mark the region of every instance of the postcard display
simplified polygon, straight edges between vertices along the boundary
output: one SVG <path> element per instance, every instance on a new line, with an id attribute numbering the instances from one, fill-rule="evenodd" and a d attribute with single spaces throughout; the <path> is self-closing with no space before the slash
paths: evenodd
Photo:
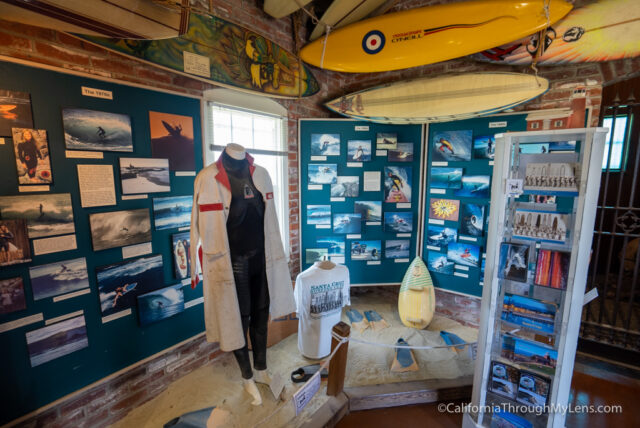
<path id="1" fill-rule="evenodd" d="M 606 130 L 601 128 L 509 133 L 497 135 L 491 201 L 492 213 L 489 226 L 478 348 L 471 405 L 478 406 L 479 412 L 464 414 L 463 427 L 490 427 L 512 426 L 523 427 L 565 427 L 565 413 L 549 411 L 545 406 L 566 406 L 568 402 L 580 321 L 584 299 L 600 180 Z"/>
<path id="2" fill-rule="evenodd" d="M 300 119 L 299 124 L 300 223 L 301 237 L 301 270 L 305 270 L 315 261 L 326 257 L 350 268 L 351 285 L 399 284 L 410 262 L 417 255 L 417 230 L 420 223 L 419 212 L 422 192 L 421 183 L 422 125 L 385 125 L 346 119 L 338 120 Z"/>
<path id="3" fill-rule="evenodd" d="M 204 331 L 201 287 L 191 291 L 187 270 L 190 211 L 195 171 L 202 168 L 200 100 L 8 63 L 0 62 L 0 101 L 16 114 L 0 116 L 0 245 L 0 345 L 1 383 L 0 400 L 2 404 L 1 425 Z M 160 157 L 153 145 L 163 149 Z M 163 115 L 154 123 L 156 113 Z M 175 313 L 170 319 L 157 320 Z"/>

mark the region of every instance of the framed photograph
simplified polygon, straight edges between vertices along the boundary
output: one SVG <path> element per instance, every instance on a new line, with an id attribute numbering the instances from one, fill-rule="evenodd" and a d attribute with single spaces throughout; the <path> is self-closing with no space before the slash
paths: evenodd
<path id="1" fill-rule="evenodd" d="M 569 218 L 569 214 L 564 214 L 546 211 L 520 210 L 515 210 L 515 219 L 513 229 L 513 236 L 528 239 L 562 243 L 566 240 L 567 234 L 567 226 Z"/>
<path id="2" fill-rule="evenodd" d="M 535 331 L 550 334 L 554 334 L 554 328 L 555 318 L 557 311 L 557 305 L 518 295 L 505 294 L 503 301 L 503 306 L 501 319 L 512 324 L 517 325 Z"/>
<path id="3" fill-rule="evenodd" d="M 486 135 L 482 136 L 478 136 L 473 138 L 473 157 L 476 159 L 486 159 L 493 160 L 495 155 L 495 140 L 494 135 Z"/>
<path id="4" fill-rule="evenodd" d="M 84 257 L 75 259 L 30 267 L 29 270 L 34 301 L 40 300 L 88 288 L 89 284 L 86 260 Z"/>
<path id="5" fill-rule="evenodd" d="M 387 149 L 397 149 L 397 133 L 377 133 L 376 138 L 376 149 L 380 150 Z"/>
<path id="6" fill-rule="evenodd" d="M 446 254 L 430 251 L 428 254 L 427 264 L 428 270 L 434 272 L 442 274 L 453 275 L 454 271 L 454 267 L 455 263 L 447 259 L 447 255 Z"/>
<path id="7" fill-rule="evenodd" d="M 477 237 L 482 237 L 485 221 L 484 212 L 484 205 L 462 203 L 461 207 L 460 222 L 460 234 Z"/>
<path id="8" fill-rule="evenodd" d="M 550 380 L 546 378 L 530 372 L 522 371 L 519 380 L 516 401 L 529 406 L 540 407 L 544 407 L 548 402 L 550 387 Z"/>
<path id="9" fill-rule="evenodd" d="M 169 165 L 168 159 L 144 158 L 120 158 L 120 175 L 123 194 L 137 194 L 167 192 L 171 191 Z"/>
<path id="10" fill-rule="evenodd" d="M 32 368 L 82 349 L 88 347 L 88 340 L 85 319 L 84 315 L 69 319 L 47 326 L 26 333 L 26 339 L 31 366 Z"/>
<path id="11" fill-rule="evenodd" d="M 309 248 L 305 250 L 305 262 L 308 264 L 312 264 L 318 261 L 322 261 L 326 255 L 328 257 L 328 248 Z"/>
<path id="12" fill-rule="evenodd" d="M 409 211 L 405 211 L 401 212 L 384 212 L 384 228 L 385 232 L 400 233 L 405 233 L 412 232 L 413 217 L 413 213 Z"/>
<path id="13" fill-rule="evenodd" d="M 62 119 L 65 137 L 65 145 L 68 150 L 108 151 L 119 152 L 133 152 L 133 146 L 131 122 L 130 116 L 123 114 L 114 113 L 78 108 L 62 108 Z"/>
<path id="14" fill-rule="evenodd" d="M 460 202 L 461 201 L 457 200 L 434 198 L 430 198 L 429 205 L 429 219 L 435 219 L 451 221 L 458 221 L 459 217 L 459 212 Z"/>
<path id="15" fill-rule="evenodd" d="M 457 240 L 458 233 L 457 229 L 445 227 L 446 226 L 437 226 L 428 224 L 427 235 L 427 244 L 432 246 L 443 247 L 447 246 L 449 243 L 456 242 Z"/>
<path id="16" fill-rule="evenodd" d="M 12 137 L 12 128 L 33 128 L 33 122 L 31 105 L 30 94 L 26 92 L 14 91 L 4 89 L 0 89 L 0 137 Z"/>
<path id="17" fill-rule="evenodd" d="M 520 143 L 519 146 L 519 154 L 543 154 L 549 152 L 549 143 Z"/>
<path id="18" fill-rule="evenodd" d="M 433 137 L 432 144 L 432 161 L 470 161 L 472 149 L 472 130 L 461 130 L 459 131 L 452 131 L 436 132 Z"/>
<path id="19" fill-rule="evenodd" d="M 27 223 L 28 235 L 30 239 L 59 235 L 75 233 L 75 226 L 70 193 L 60 193 L 58 194 L 46 194 L 11 196 L 4 196 L 0 197 L 0 218 L 5 219 L 25 219 Z"/>
<path id="20" fill-rule="evenodd" d="M 371 161 L 372 157 L 372 147 L 371 140 L 348 140 L 347 145 L 347 161 L 352 162 L 366 162 Z"/>
<path id="21" fill-rule="evenodd" d="M 531 191 L 549 193 L 557 192 L 564 193 L 570 193 L 574 195 L 578 193 L 580 171 L 579 164 L 575 163 L 528 163 L 525 168 L 524 191 Z"/>
<path id="22" fill-rule="evenodd" d="M 474 175 L 472 176 L 463 176 L 461 188 L 454 190 L 454 196 L 466 197 L 485 198 L 490 198 L 490 176 L 486 175 Z"/>
<path id="23" fill-rule="evenodd" d="M 566 289 L 567 287 L 570 260 L 571 254 L 568 252 L 564 252 L 545 249 L 539 249 L 538 254 L 534 282 L 537 285 L 550 287 L 560 289 Z"/>
<path id="24" fill-rule="evenodd" d="M 184 311 L 185 307 L 183 288 L 182 284 L 179 284 L 152 291 L 138 296 L 138 313 L 140 325 L 143 326 L 158 322 L 176 315 Z"/>
<path id="25" fill-rule="evenodd" d="M 385 202 L 392 203 L 400 203 L 411 202 L 412 194 L 412 167 L 390 166 L 384 166 L 384 180 Z"/>
<path id="26" fill-rule="evenodd" d="M 97 267 L 96 271 L 102 316 L 106 316 L 135 306 L 138 295 L 144 294 L 155 289 L 164 284 L 162 255 L 149 255 L 108 265 Z"/>
<path id="27" fill-rule="evenodd" d="M 331 225 L 331 205 L 307 205 L 307 224 L 320 225 Z"/>
<path id="28" fill-rule="evenodd" d="M 462 186 L 463 168 L 434 167 L 431 170 L 430 188 L 449 189 L 460 189 Z"/>
<path id="29" fill-rule="evenodd" d="M 308 164 L 308 184 L 312 185 L 317 184 L 330 184 L 337 183 L 337 164 Z"/>
<path id="30" fill-rule="evenodd" d="M 311 134 L 311 156 L 339 156 L 340 154 L 341 137 L 340 134 L 321 134 Z"/>
<path id="31" fill-rule="evenodd" d="M 175 228 L 189 227 L 191 223 L 191 216 L 193 196 L 188 195 L 186 196 L 176 196 L 157 198 L 153 198 L 153 210 L 155 230 L 163 230 Z"/>
<path id="32" fill-rule="evenodd" d="M 180 232 L 172 235 L 171 239 L 172 241 L 172 251 L 174 262 L 174 277 L 181 280 L 190 277 L 190 232 Z"/>
<path id="33" fill-rule="evenodd" d="M 194 142 L 194 133 L 193 118 L 189 116 L 149 111 L 149 117 L 152 158 L 168 159 L 169 163 L 169 169 L 172 171 L 195 171 Z"/>
<path id="34" fill-rule="evenodd" d="M 361 240 L 351 241 L 351 260 L 370 261 L 374 261 L 381 260 L 381 252 L 382 254 L 381 241 L 379 240 L 371 240 L 363 241 Z"/>
<path id="35" fill-rule="evenodd" d="M 7 314 L 26 309 L 26 303 L 24 291 L 24 286 L 22 277 L 13 277 L 15 278 L 0 279 L 0 315 Z"/>
<path id="36" fill-rule="evenodd" d="M 27 225 L 25 219 L 16 219 L 14 220 L 0 220 L 0 266 L 31 262 L 31 253 L 27 229 Z"/>
<path id="37" fill-rule="evenodd" d="M 95 213 L 89 215 L 92 242 L 94 251 L 98 251 L 107 249 L 132 245 L 151 241 L 151 223 L 148 208 L 141 209 Z"/>
<path id="38" fill-rule="evenodd" d="M 401 259 L 410 257 L 410 239 L 403 239 L 401 240 L 385 240 L 385 258 L 390 259 Z"/>
<path id="39" fill-rule="evenodd" d="M 362 219 L 361 214 L 357 213 L 342 213 L 338 214 L 333 214 L 333 232 L 340 234 L 361 234 L 361 225 Z"/>
<path id="40" fill-rule="evenodd" d="M 354 201 L 354 212 L 361 214 L 363 220 L 367 222 L 382 222 L 382 201 Z"/>
<path id="41" fill-rule="evenodd" d="M 498 277 L 503 279 L 521 282 L 527 282 L 530 246 L 526 245 L 507 243 L 502 243 L 500 247 L 500 255 Z"/>
<path id="42" fill-rule="evenodd" d="M 513 366 L 493 361 L 491 363 L 491 377 L 488 389 L 492 392 L 510 399 L 515 400 L 518 388 L 518 384 L 520 376 L 519 370 Z"/>
<path id="43" fill-rule="evenodd" d="M 338 176 L 336 183 L 331 184 L 330 193 L 331 197 L 359 197 L 359 176 Z"/>
<path id="44" fill-rule="evenodd" d="M 501 337 L 503 338 L 501 354 L 503 357 L 515 362 L 524 367 L 537 370 L 551 375 L 555 373 L 555 368 L 557 364 L 558 352 L 549 346 L 519 338 L 505 335 Z"/>
<path id="45" fill-rule="evenodd" d="M 18 180 L 19 185 L 29 185 L 50 184 L 53 182 L 49 148 L 46 130 L 39 130 L 27 128 L 12 128 L 14 150 L 15 154 Z"/>
<path id="46" fill-rule="evenodd" d="M 413 162 L 414 152 L 414 143 L 397 143 L 397 148 L 388 150 L 387 158 L 389 162 Z"/>
<path id="47" fill-rule="evenodd" d="M 558 142 L 549 142 L 549 152 L 562 153 L 571 153 L 576 151 L 576 141 L 562 141 Z"/>
<path id="48" fill-rule="evenodd" d="M 457 242 L 458 243 L 450 243 L 447 248 L 447 258 L 451 261 L 459 265 L 474 267 L 479 267 L 480 253 L 480 249 L 478 246 L 470 244 Z"/>
<path id="49" fill-rule="evenodd" d="M 345 241 L 343 237 L 327 236 L 317 237 L 316 244 L 318 248 L 327 248 L 327 254 L 330 256 L 345 257 Z"/>

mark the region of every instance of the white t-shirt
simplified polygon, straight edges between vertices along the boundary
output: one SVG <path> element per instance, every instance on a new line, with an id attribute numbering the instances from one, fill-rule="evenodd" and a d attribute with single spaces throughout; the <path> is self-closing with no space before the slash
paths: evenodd
<path id="1" fill-rule="evenodd" d="M 298 348 L 303 356 L 314 359 L 322 358 L 330 354 L 331 348 L 331 333 L 333 326 L 341 320 L 342 307 L 350 304 L 350 285 L 348 268 L 343 265 L 336 265 L 330 270 L 319 268 L 320 261 L 315 264 L 297 276 L 294 293 L 299 321 L 298 332 Z"/>

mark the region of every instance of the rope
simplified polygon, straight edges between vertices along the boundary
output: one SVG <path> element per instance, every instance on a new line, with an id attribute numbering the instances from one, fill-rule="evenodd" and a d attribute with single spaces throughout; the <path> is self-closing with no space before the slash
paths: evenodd
<path id="1" fill-rule="evenodd" d="M 325 27 L 325 36 L 323 40 L 323 45 L 320 63 L 320 69 L 324 68 L 323 66 L 326 48 L 326 44 L 328 36 L 332 29 L 330 25 L 324 22 L 320 19 L 312 12 L 306 9 L 300 0 L 295 0 L 296 3 L 302 11 L 308 15 L 312 21 L 313 25 L 323 24 Z"/>
<path id="2" fill-rule="evenodd" d="M 546 34 L 547 30 L 550 26 L 550 0 L 544 0 L 543 7 L 544 12 L 546 19 L 546 24 L 545 28 L 541 30 L 538 34 L 538 46 L 535 54 L 531 64 L 531 68 L 534 72 L 535 79 L 539 86 L 541 86 L 540 82 L 538 78 L 538 71 L 537 64 L 540 57 L 543 53 L 546 42 Z"/>
<path id="3" fill-rule="evenodd" d="M 347 338 L 340 336 L 333 332 L 332 333 L 332 337 L 338 340 L 344 340 L 348 341 L 367 345 L 374 346 L 389 348 L 416 349 L 422 350 L 431 349 L 438 349 L 455 347 L 456 348 L 460 347 L 461 348 L 468 345 L 474 345 L 478 342 L 467 342 L 459 344 L 451 345 L 445 345 L 423 346 L 400 345 L 396 345 L 373 342 L 358 339 L 351 337 Z"/>

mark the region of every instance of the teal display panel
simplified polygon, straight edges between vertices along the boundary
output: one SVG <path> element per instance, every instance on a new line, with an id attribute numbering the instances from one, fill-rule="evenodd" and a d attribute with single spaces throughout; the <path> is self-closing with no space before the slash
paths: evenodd
<path id="1" fill-rule="evenodd" d="M 41 321 L 0 333 L 0 376 L 2 411 L 0 415 L 0 425 L 10 421 L 203 331 L 203 305 L 196 305 L 170 318 L 143 327 L 139 326 L 137 308 L 133 307 L 131 315 L 103 324 L 96 278 L 96 267 L 123 261 L 121 247 L 93 252 L 90 235 L 89 213 L 134 209 L 148 209 L 152 220 L 152 253 L 163 256 L 162 280 L 156 284 L 156 288 L 181 283 L 174 276 L 171 236 L 177 229 L 157 231 L 153 228 L 152 197 L 192 195 L 194 176 L 177 176 L 171 171 L 171 192 L 151 194 L 146 199 L 123 200 L 118 163 L 119 157 L 151 157 L 149 110 L 192 117 L 194 128 L 194 150 L 196 171 L 202 168 L 200 100 L 8 63 L 2 62 L 0 66 L 0 89 L 27 92 L 31 95 L 34 128 L 46 130 L 48 134 L 53 181 L 49 193 L 71 193 L 77 243 L 77 250 L 34 256 L 32 262 L 0 267 L 0 280 L 18 276 L 23 278 L 27 309 L 0 315 L 0 325 L 41 313 L 46 321 L 82 310 L 86 321 L 88 347 L 31 367 L 25 334 L 45 326 Z M 132 125 L 133 153 L 104 152 L 104 159 L 72 159 L 66 157 L 61 112 L 62 107 L 74 107 L 130 115 Z M 50 298 L 35 300 L 30 280 L 29 267 L 82 257 L 86 258 L 90 287 L 90 293 L 57 302 Z M 116 191 L 116 206 L 83 209 L 81 205 L 76 167 L 80 164 L 113 165 Z M 0 145 L 0 196 L 19 195 L 15 156 L 11 138 L 5 138 L 5 144 Z M 112 92 L 113 100 L 83 96 L 81 90 L 83 86 Z M 202 297 L 201 286 L 194 290 L 184 285 L 185 302 Z"/>
<path id="2" fill-rule="evenodd" d="M 527 129 L 526 114 L 480 118 L 442 123 L 430 124 L 425 145 L 428 155 L 423 223 L 422 257 L 429 269 L 434 285 L 438 288 L 475 296 L 482 296 L 483 268 L 488 220 L 493 159 L 488 150 L 487 138 L 499 133 L 523 131 Z M 470 140 L 468 153 L 465 147 Z"/>
<path id="3" fill-rule="evenodd" d="M 363 285 L 396 284 L 401 282 L 409 263 L 417 255 L 417 235 L 420 222 L 422 137 L 422 125 L 390 125 L 348 120 L 324 120 L 302 119 L 299 123 L 299 146 L 301 258 L 302 270 L 308 268 L 316 258 L 326 256 L 349 267 L 351 284 Z M 399 149 L 395 151 L 377 152 L 376 140 L 379 134 L 396 134 Z M 365 173 L 380 172 L 379 190 L 366 192 Z M 354 163 L 354 156 L 359 159 L 357 151 L 361 145 L 366 153 L 367 141 L 371 141 L 371 159 Z M 332 189 L 331 178 L 334 164 L 337 177 L 358 177 L 357 185 L 353 184 L 353 179 L 338 183 Z M 385 178 L 390 171 L 398 185 L 385 190 Z M 377 208 L 369 209 L 371 202 L 380 202 L 380 219 L 375 219 Z M 413 143 L 413 154 L 410 158 L 405 149 L 400 143 Z M 331 212 L 330 225 L 314 223 L 327 223 L 326 209 L 313 206 L 329 206 Z M 411 193 L 410 202 L 402 202 L 408 187 Z M 361 213 L 361 219 L 347 218 L 344 214 L 354 214 Z M 357 187 L 358 197 L 345 196 L 342 201 L 340 194 L 351 195 Z M 340 255 L 340 242 L 344 243 L 344 256 Z M 353 231 L 359 221 L 360 233 Z M 320 154 L 324 145 L 326 155 Z M 410 179 L 405 168 L 411 170 Z M 339 138 L 339 149 L 334 145 Z M 398 202 L 384 202 L 390 200 Z"/>

